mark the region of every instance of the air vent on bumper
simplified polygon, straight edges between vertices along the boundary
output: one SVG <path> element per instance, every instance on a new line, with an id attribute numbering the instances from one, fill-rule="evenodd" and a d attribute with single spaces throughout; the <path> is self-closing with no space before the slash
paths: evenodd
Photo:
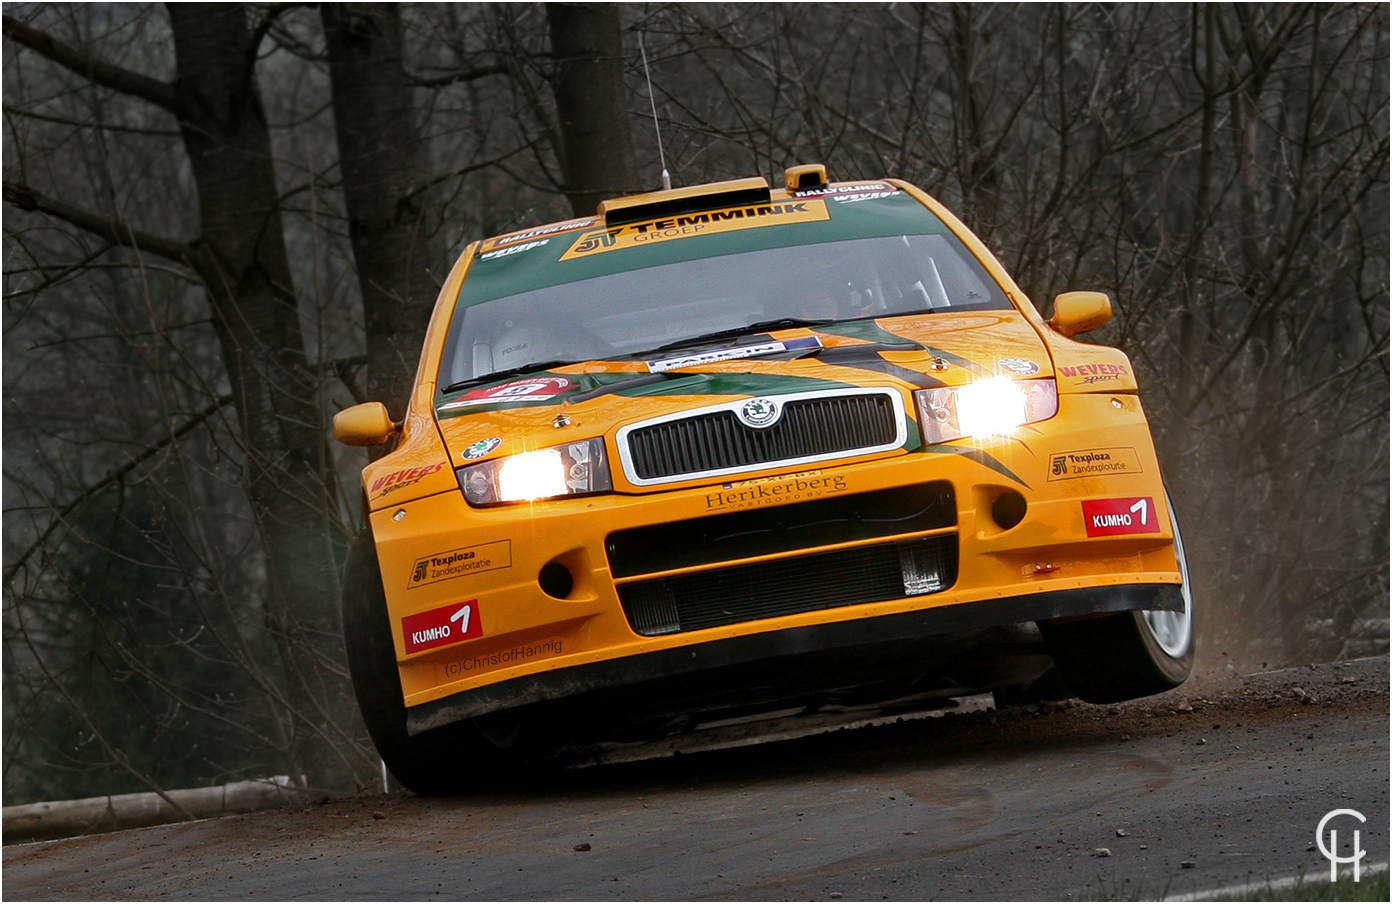
<path id="1" fill-rule="evenodd" d="M 624 584 L 618 588 L 624 611 L 635 633 L 647 636 L 670 634 L 813 611 L 934 593 L 948 589 L 957 579 L 958 539 L 955 532 L 922 538 L 805 555 Z"/>

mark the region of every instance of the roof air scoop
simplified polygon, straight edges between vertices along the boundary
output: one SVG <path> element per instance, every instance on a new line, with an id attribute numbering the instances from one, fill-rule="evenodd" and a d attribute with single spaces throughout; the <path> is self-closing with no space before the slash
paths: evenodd
<path id="1" fill-rule="evenodd" d="M 762 176 L 609 199 L 599 203 L 597 213 L 608 227 L 682 215 L 695 212 L 770 203 L 771 195 L 767 181 Z"/>

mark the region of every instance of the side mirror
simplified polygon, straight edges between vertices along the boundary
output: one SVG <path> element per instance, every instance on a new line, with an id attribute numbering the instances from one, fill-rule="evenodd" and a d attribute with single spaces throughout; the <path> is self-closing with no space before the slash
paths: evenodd
<path id="1" fill-rule="evenodd" d="M 1093 291 L 1075 291 L 1063 293 L 1057 296 L 1054 303 L 1054 315 L 1048 323 L 1053 329 L 1066 337 L 1070 337 L 1096 329 L 1109 322 L 1113 314 L 1110 300 L 1105 293 Z"/>
<path id="2" fill-rule="evenodd" d="M 397 432 L 398 426 L 390 418 L 386 408 L 381 402 L 367 402 L 343 410 L 334 415 L 333 426 L 335 439 L 347 445 L 362 446 L 372 446 L 384 444 Z"/>

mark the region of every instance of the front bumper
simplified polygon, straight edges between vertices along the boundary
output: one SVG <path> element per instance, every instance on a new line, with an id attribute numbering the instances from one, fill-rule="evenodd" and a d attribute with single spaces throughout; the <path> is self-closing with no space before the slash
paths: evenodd
<path id="1" fill-rule="evenodd" d="M 1059 416 L 1022 430 L 1018 438 L 895 453 L 742 483 L 555 500 L 471 510 L 458 491 L 441 493 L 371 513 L 410 725 L 414 731 L 516 705 L 713 669 L 806 651 L 874 649 L 885 638 L 931 637 L 966 629 L 1131 609 L 1165 608 L 1180 582 L 1160 477 L 1144 416 L 1135 395 L 1061 396 Z M 699 595 L 720 584 L 801 585 L 831 599 L 842 591 L 798 570 L 801 562 L 862 554 L 880 546 L 942 543 L 956 549 L 951 579 L 916 595 L 877 592 L 846 604 L 790 605 L 725 621 L 708 617 L 677 625 L 635 617 L 635 593 L 663 583 Z M 684 558 L 683 548 L 699 539 L 682 532 L 721 517 L 780 513 L 839 500 L 912 490 L 930 483 L 951 486 L 948 520 L 907 520 L 899 532 L 835 535 L 800 525 L 775 526 L 764 546 L 704 538 L 702 558 Z M 1134 536 L 1088 536 L 1081 503 L 1107 497 L 1149 497 L 1156 501 L 1157 531 Z M 460 642 L 408 650 L 406 627 L 433 613 L 453 613 L 471 603 L 472 631 Z M 1128 466 L 1120 473 L 1050 475 L 1056 456 L 1104 447 L 1128 449 Z M 992 503 L 1005 491 L 1021 493 L 1028 505 L 1020 523 L 1004 528 L 991 516 Z M 565 569 L 574 584 L 548 595 L 543 574 L 550 565 Z M 616 550 L 612 541 L 635 533 L 660 541 L 653 548 Z M 675 526 L 665 541 L 662 526 Z"/>

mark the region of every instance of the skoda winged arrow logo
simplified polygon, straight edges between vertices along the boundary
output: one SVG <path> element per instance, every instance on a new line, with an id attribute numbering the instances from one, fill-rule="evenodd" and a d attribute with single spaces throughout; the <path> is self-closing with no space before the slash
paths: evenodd
<path id="1" fill-rule="evenodd" d="M 771 426 L 779 420 L 782 410 L 778 403 L 770 399 L 764 398 L 755 398 L 744 403 L 736 412 L 738 419 L 747 426 L 755 428 L 763 428 Z"/>

